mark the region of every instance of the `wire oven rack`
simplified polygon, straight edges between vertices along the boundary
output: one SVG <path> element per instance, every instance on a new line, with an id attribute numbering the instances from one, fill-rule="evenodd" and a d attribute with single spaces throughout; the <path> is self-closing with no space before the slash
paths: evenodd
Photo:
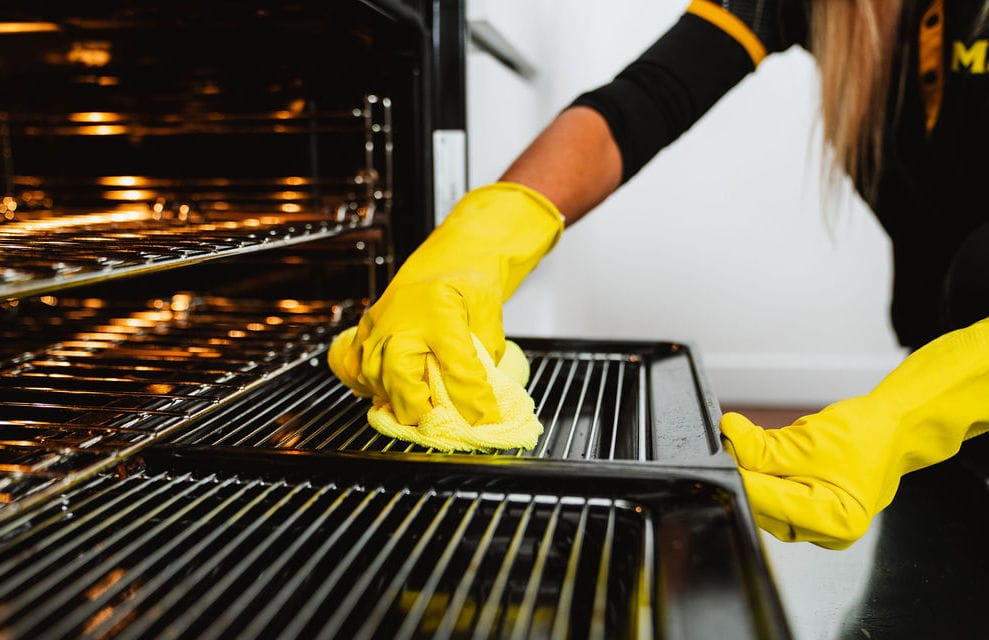
<path id="1" fill-rule="evenodd" d="M 530 360 L 531 373 L 528 389 L 545 430 L 534 449 L 495 452 L 499 455 L 534 458 L 659 461 L 682 465 L 717 463 L 720 448 L 716 433 L 718 410 L 698 371 L 692 352 L 685 345 L 666 343 L 599 343 L 581 340 L 529 339 L 518 339 Z M 389 453 L 433 452 L 416 445 L 381 436 L 365 421 L 370 402 L 356 397 L 329 372 L 321 356 L 301 364 L 274 381 L 199 419 L 191 421 L 168 437 L 171 443 L 194 446 L 226 446 Z"/>
<path id="2" fill-rule="evenodd" d="M 232 299 L 180 293 L 139 306 L 100 299 L 52 299 L 27 311 L 22 319 L 47 339 L 57 341 L 9 357 L 0 369 L 0 497 L 9 512 L 32 500 L 44 498 L 159 439 L 197 447 L 241 446 L 280 449 L 407 453 L 432 451 L 378 435 L 365 421 L 369 402 L 354 396 L 327 369 L 324 353 L 334 332 L 357 320 L 363 303 Z M 567 459 L 660 461 L 670 465 L 732 466 L 720 450 L 716 432 L 717 409 L 687 346 L 667 343 L 596 343 L 591 341 L 523 339 L 532 372 L 528 388 L 545 429 L 534 450 L 494 452 L 503 456 Z M 62 327 L 44 327 L 46 319 L 63 321 Z M 37 312 L 50 307 L 50 316 Z"/>
<path id="3" fill-rule="evenodd" d="M 59 216 L 51 220 L 59 225 L 56 230 L 40 238 L 26 237 L 46 219 L 29 217 L 21 223 L 0 224 L 0 252 L 4 256 L 0 265 L 0 297 L 20 297 L 34 295 L 74 286 L 198 263 L 330 237 L 360 226 L 373 216 L 368 206 L 352 202 L 341 206 L 347 214 L 332 218 L 314 214 L 225 215 L 209 221 L 178 224 L 156 222 L 152 209 L 136 208 L 132 210 L 87 214 L 73 217 Z"/>
<path id="4" fill-rule="evenodd" d="M 59 315 L 75 321 L 54 344 L 16 355 L 0 368 L 0 494 L 9 503 L 0 513 L 0 635 L 11 638 L 526 637 L 789 638 L 784 619 L 762 559 L 737 470 L 719 447 L 714 427 L 717 410 L 688 347 L 678 344 L 519 339 L 533 365 L 530 387 L 546 431 L 534 450 L 470 456 L 437 454 L 378 436 L 366 423 L 367 401 L 354 397 L 327 369 L 324 356 L 332 334 L 355 321 L 362 306 L 286 300 L 239 300 L 180 293 L 133 310 L 100 299 L 59 300 Z"/>
<path id="5" fill-rule="evenodd" d="M 749 521 L 738 517 L 739 494 L 722 486 L 716 474 L 701 475 L 619 463 L 608 468 L 575 463 L 484 458 L 469 464 L 444 460 L 428 464 L 333 454 L 151 448 L 129 463 L 65 494 L 57 502 L 36 507 L 0 529 L 0 629 L 9 638 L 97 637 L 102 638 L 413 638 L 599 638 L 632 637 L 697 638 L 787 638 L 788 634 Z"/>
<path id="6" fill-rule="evenodd" d="M 285 300 L 235 300 L 182 293 L 133 306 L 96 299 L 59 299 L 56 312 L 60 317 L 79 320 L 62 329 L 62 337 L 54 343 L 10 357 L 0 367 L 0 499 L 6 512 L 45 498 L 119 460 L 194 417 L 208 413 L 325 350 L 335 329 L 353 322 L 362 310 L 360 304 Z"/>
<path id="7" fill-rule="evenodd" d="M 208 177 L 175 179 L 161 176 L 106 175 L 93 178 L 5 175 L 7 193 L 0 200 L 0 299 L 32 296 L 76 286 L 179 267 L 327 238 L 379 222 L 388 224 L 393 188 L 393 137 L 390 99 L 368 94 L 361 106 L 348 111 L 315 113 L 203 114 L 199 120 L 187 114 L 165 114 L 152 123 L 147 115 L 100 112 L 72 113 L 65 122 L 22 114 L 15 120 L 3 120 L 0 135 L 88 137 L 210 135 L 221 132 L 233 140 L 238 134 L 257 129 L 275 135 L 316 135 L 346 131 L 357 136 L 352 145 L 357 165 L 334 177 L 294 176 L 259 178 Z"/>

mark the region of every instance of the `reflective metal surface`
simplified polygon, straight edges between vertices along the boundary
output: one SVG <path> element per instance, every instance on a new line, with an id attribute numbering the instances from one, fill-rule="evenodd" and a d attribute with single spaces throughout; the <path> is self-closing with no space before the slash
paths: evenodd
<path id="1" fill-rule="evenodd" d="M 197 113 L 145 115 L 102 112 L 73 113 L 67 115 L 6 114 L 2 134 L 10 136 L 19 150 L 52 137 L 128 134 L 127 125 L 113 125 L 121 130 L 101 131 L 110 125 L 93 126 L 90 122 L 142 122 L 140 136 L 204 136 L 209 140 L 239 140 L 249 122 L 273 136 L 303 135 L 300 146 L 311 138 L 344 131 L 353 135 L 337 144 L 355 157 L 345 177 L 302 176 L 252 177 L 224 175 L 224 166 L 215 166 L 211 176 L 119 175 L 71 177 L 55 174 L 31 176 L 7 175 L 6 194 L 0 202 L 0 297 L 24 297 L 84 284 L 194 264 L 331 237 L 387 219 L 392 196 L 392 159 L 391 100 L 370 95 L 359 108 L 343 113 L 297 113 L 289 111 L 264 114 Z M 161 120 L 156 126 L 148 118 Z"/>
<path id="2" fill-rule="evenodd" d="M 83 315 L 86 327 L 70 326 L 57 342 L 12 356 L 0 365 L 0 500 L 3 513 L 43 497 L 124 457 L 194 417 L 208 412 L 323 351 L 336 327 L 352 322 L 361 309 L 352 305 L 293 300 L 237 300 L 189 294 L 178 294 L 125 309 L 126 305 L 95 299 L 62 299 L 51 305 L 61 316 Z"/>
<path id="3" fill-rule="evenodd" d="M 531 374 L 528 389 L 545 430 L 532 450 L 499 451 L 497 455 L 561 459 L 634 460 L 730 467 L 732 462 L 710 440 L 710 430 L 718 417 L 705 402 L 706 388 L 700 384 L 690 351 L 685 345 L 662 343 L 599 343 L 577 340 L 517 339 L 529 357 Z M 169 438 L 172 443 L 200 446 L 242 446 L 320 450 L 389 452 L 425 452 L 421 447 L 379 435 L 365 420 L 370 402 L 356 397 L 331 375 L 321 358 L 281 377 L 278 381 L 181 428 Z"/>
<path id="4" fill-rule="evenodd" d="M 629 465 L 581 470 L 523 459 L 484 465 L 320 456 L 314 453 L 250 455 L 242 450 L 148 450 L 136 461 L 65 494 L 57 504 L 35 509 L 0 529 L 0 626 L 5 637 L 200 638 L 414 638 L 603 638 L 626 637 L 707 638 L 788 638 L 745 525 L 734 516 L 735 493 L 700 476 Z"/>

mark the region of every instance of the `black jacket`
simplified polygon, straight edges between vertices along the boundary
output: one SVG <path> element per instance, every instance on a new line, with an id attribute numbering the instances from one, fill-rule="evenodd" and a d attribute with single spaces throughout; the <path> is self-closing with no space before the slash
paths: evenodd
<path id="1" fill-rule="evenodd" d="M 974 229 L 989 222 L 989 209 L 983 191 L 989 183 L 989 2 L 982 0 L 927 0 L 907 2 L 896 53 L 878 191 L 869 202 L 892 241 L 894 256 L 894 285 L 891 315 L 900 343 L 916 348 L 944 332 L 940 316 L 943 284 L 948 267 L 959 246 Z M 631 178 L 651 158 L 695 123 L 707 110 L 759 64 L 764 56 L 807 43 L 807 0 L 694 0 L 681 20 L 609 84 L 579 97 L 574 104 L 592 107 L 604 116 L 622 153 L 624 180 Z"/>

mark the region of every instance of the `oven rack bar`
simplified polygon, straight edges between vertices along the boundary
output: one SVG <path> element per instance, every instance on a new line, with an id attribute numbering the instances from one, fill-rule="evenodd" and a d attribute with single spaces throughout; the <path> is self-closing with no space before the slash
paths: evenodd
<path id="1" fill-rule="evenodd" d="M 338 175 L 319 177 L 291 175 L 249 178 L 230 176 L 195 177 L 179 179 L 152 175 L 105 175 L 84 177 L 13 176 L 11 188 L 15 194 L 0 205 L 1 224 L 11 231 L 19 221 L 23 226 L 48 229 L 85 221 L 70 217 L 74 212 L 126 205 L 151 206 L 150 218 L 155 222 L 166 221 L 175 225 L 224 221 L 271 213 L 321 209 L 338 213 L 340 204 L 356 199 L 358 193 L 370 198 L 377 190 L 379 199 L 388 188 L 377 170 L 366 167 Z"/>
<path id="2" fill-rule="evenodd" d="M 249 178 L 228 176 L 194 177 L 173 178 L 165 176 L 147 176 L 117 175 L 85 177 L 77 176 L 38 176 L 16 175 L 11 178 L 15 186 L 27 189 L 31 188 L 36 189 L 42 186 L 71 189 L 97 188 L 108 189 L 141 189 L 145 188 L 160 189 L 198 188 L 242 190 L 243 189 L 290 189 L 295 187 L 359 185 L 363 182 L 354 178 L 314 177 L 308 176 L 256 177 Z M 34 200 L 40 194 L 30 194 Z"/>
<path id="3" fill-rule="evenodd" d="M 154 220 L 154 209 L 140 209 L 72 217 L 79 224 L 61 226 L 58 220 L 52 220 L 54 227 L 39 234 L 30 223 L 0 225 L 0 298 L 20 298 L 48 293 L 69 287 L 100 282 L 274 249 L 341 235 L 351 230 L 366 228 L 373 223 L 376 204 L 372 201 L 364 203 L 353 202 L 342 204 L 339 212 L 331 217 L 320 214 L 288 214 L 276 212 L 266 215 L 225 216 L 216 220 L 188 224 Z"/>
<path id="4" fill-rule="evenodd" d="M 36 519 L 27 530 L 11 531 L 0 548 L 0 625 L 6 638 L 52 638 L 82 635 L 119 638 L 182 637 L 213 638 L 376 637 L 555 637 L 604 638 L 652 630 L 657 596 L 653 577 L 658 559 L 649 511 L 629 501 L 603 498 L 392 487 L 388 485 L 277 481 L 212 475 L 143 473 L 123 479 L 99 478 L 63 497 L 65 512 Z"/>
<path id="5" fill-rule="evenodd" d="M 269 117 L 261 114 L 225 114 L 206 114 L 216 118 L 188 119 L 181 121 L 171 121 L 166 117 L 159 119 L 137 118 L 130 114 L 105 114 L 116 117 L 100 123 L 81 123 L 55 119 L 22 119 L 8 121 L 12 134 L 28 137 L 37 136 L 150 136 L 209 135 L 291 135 L 360 133 L 361 128 L 341 118 L 337 121 L 327 118 L 325 114 L 317 114 L 314 119 L 307 115 L 287 115 L 281 118 L 274 114 Z"/>
<path id="6" fill-rule="evenodd" d="M 136 305 L 128 314 L 119 302 L 95 309 L 95 300 L 59 299 L 56 312 L 71 316 L 74 311 L 85 310 L 88 328 L 67 330 L 60 339 L 41 348 L 19 354 L 0 364 L 0 506 L 0 518 L 51 496 L 130 455 L 192 419 L 208 414 L 324 352 L 335 331 L 356 321 L 363 303 L 286 300 L 242 300 L 182 293 Z"/>

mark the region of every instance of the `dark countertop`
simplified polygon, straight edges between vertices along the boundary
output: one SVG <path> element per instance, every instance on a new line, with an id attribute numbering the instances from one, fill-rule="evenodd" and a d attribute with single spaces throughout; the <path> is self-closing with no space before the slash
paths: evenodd
<path id="1" fill-rule="evenodd" d="M 846 551 L 829 551 L 806 543 L 786 544 L 764 534 L 766 550 L 796 640 L 989 638 L 989 487 L 989 436 L 969 441 L 953 459 L 904 477 L 894 502 L 875 519 L 867 535 Z"/>

